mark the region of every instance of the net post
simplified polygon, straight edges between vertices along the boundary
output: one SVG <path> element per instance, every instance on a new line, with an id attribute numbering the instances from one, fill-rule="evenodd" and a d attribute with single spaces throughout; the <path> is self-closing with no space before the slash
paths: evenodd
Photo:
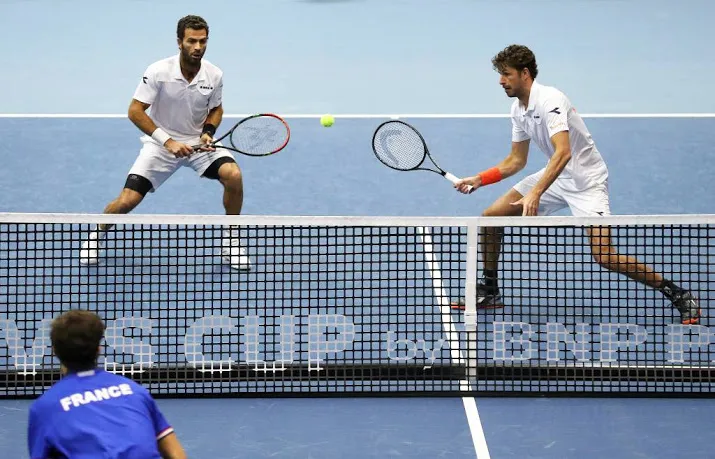
<path id="1" fill-rule="evenodd" d="M 476 297 L 477 261 L 478 233 L 478 227 L 477 223 L 468 223 L 467 228 L 467 242 L 466 265 L 465 296 L 464 324 L 467 331 L 476 331 L 477 323 Z"/>

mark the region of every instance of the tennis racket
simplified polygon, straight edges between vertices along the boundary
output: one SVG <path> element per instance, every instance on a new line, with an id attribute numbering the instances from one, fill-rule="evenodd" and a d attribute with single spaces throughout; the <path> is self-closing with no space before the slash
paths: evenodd
<path id="1" fill-rule="evenodd" d="M 434 172 L 444 177 L 454 184 L 460 179 L 439 167 L 431 155 L 424 139 L 417 129 L 407 123 L 396 120 L 391 120 L 382 123 L 374 132 L 372 143 L 373 150 L 379 161 L 393 169 L 403 171 L 424 170 Z M 436 169 L 423 166 L 427 157 Z"/>
<path id="2" fill-rule="evenodd" d="M 221 148 L 252 156 L 267 156 L 277 153 L 286 147 L 290 139 L 290 129 L 286 121 L 276 114 L 255 114 L 242 119 L 220 138 L 216 139 L 209 145 L 216 148 Z M 217 144 L 228 137 L 231 146 Z M 200 145 L 196 145 L 192 147 L 196 152 L 203 147 Z"/>

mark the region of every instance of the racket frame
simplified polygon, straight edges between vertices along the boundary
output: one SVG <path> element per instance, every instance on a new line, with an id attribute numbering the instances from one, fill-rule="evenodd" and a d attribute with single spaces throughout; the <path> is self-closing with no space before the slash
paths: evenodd
<path id="1" fill-rule="evenodd" d="M 220 148 L 236 152 L 242 154 L 256 157 L 269 156 L 279 152 L 285 148 L 289 142 L 291 137 L 291 132 L 288 124 L 281 116 L 271 113 L 262 113 L 258 114 L 254 114 L 246 117 L 237 122 L 233 127 L 219 138 L 212 141 L 208 146 L 216 148 Z M 282 122 L 286 130 L 286 134 L 284 142 L 278 148 L 266 153 L 254 153 L 243 151 L 237 148 L 236 147 L 232 140 L 232 134 L 243 124 L 257 117 L 272 117 Z M 228 136 L 231 146 L 216 144 L 227 138 Z M 193 146 L 194 152 L 199 150 L 204 146 L 200 145 Z"/>
<path id="2" fill-rule="evenodd" d="M 373 134 L 372 143 L 373 152 L 380 162 L 393 169 L 393 170 L 404 171 L 409 171 L 422 170 L 434 172 L 444 177 L 455 185 L 459 178 L 444 170 L 439 166 L 430 153 L 428 146 L 424 138 L 416 128 L 408 123 L 400 120 L 393 120 L 395 119 L 385 121 L 376 128 Z M 389 124 L 401 124 L 412 130 L 418 137 L 422 143 L 424 151 L 423 158 L 417 166 L 407 169 L 394 167 L 382 160 L 375 147 L 377 135 L 383 127 Z M 427 157 L 429 157 L 431 163 L 435 166 L 437 170 L 421 167 L 424 163 Z"/>

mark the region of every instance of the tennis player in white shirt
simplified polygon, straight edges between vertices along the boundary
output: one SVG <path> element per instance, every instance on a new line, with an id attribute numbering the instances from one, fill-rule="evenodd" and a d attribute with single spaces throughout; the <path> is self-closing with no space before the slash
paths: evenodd
<path id="1" fill-rule="evenodd" d="M 148 192 L 153 192 L 181 167 L 191 167 L 199 176 L 219 181 L 223 187 L 223 205 L 227 215 L 240 215 L 243 202 L 243 184 L 241 171 L 230 151 L 209 147 L 223 114 L 222 100 L 223 74 L 219 67 L 204 59 L 208 41 L 209 27 L 205 20 L 198 16 L 189 15 L 180 19 L 177 25 L 177 42 L 180 53 L 150 64 L 138 85 L 128 110 L 128 118 L 145 134 L 141 138 L 143 146 L 128 174 L 124 187 L 117 198 L 108 204 L 103 212 L 109 214 L 127 214 L 140 204 Z M 250 261 L 238 238 L 237 229 L 225 230 L 221 251 L 223 261 L 238 270 L 250 270 Z M 81 246 L 80 263 L 87 265 L 98 264 L 109 225 L 100 225 Z M 200 151 L 194 152 L 193 145 L 205 145 Z"/>
<path id="2" fill-rule="evenodd" d="M 583 120 L 563 93 L 557 89 L 535 82 L 538 72 L 535 55 L 528 47 L 520 45 L 510 45 L 493 57 L 492 65 L 500 75 L 499 83 L 509 97 L 514 98 L 511 109 L 512 133 L 511 152 L 499 164 L 474 176 L 465 178 L 455 184 L 456 190 L 466 194 L 515 174 L 526 166 L 530 142 L 533 141 L 548 158 L 547 165 L 539 171 L 524 178 L 485 210 L 483 216 L 519 216 L 548 215 L 568 206 L 574 216 L 597 216 L 610 215 L 608 184 L 608 169 Z M 594 259 L 601 267 L 624 275 L 636 281 L 656 289 L 665 295 L 679 312 L 682 324 L 696 324 L 700 321 L 701 310 L 696 297 L 633 257 L 619 254 L 611 242 L 609 227 L 593 227 L 586 229 Z M 498 284 L 498 261 L 502 244 L 503 228 L 490 227 L 481 229 L 480 242 L 484 268 L 483 278 L 477 284 L 477 305 L 481 308 L 501 307 L 501 296 Z M 466 301 L 462 298 L 452 303 L 453 308 L 463 309 Z"/>

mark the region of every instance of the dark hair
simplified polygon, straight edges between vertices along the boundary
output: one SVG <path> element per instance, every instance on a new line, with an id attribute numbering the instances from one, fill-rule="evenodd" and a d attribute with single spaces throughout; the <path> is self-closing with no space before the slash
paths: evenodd
<path id="1" fill-rule="evenodd" d="M 104 325 L 101 319 L 95 313 L 81 310 L 71 310 L 64 313 L 52 321 L 51 330 L 51 340 L 54 352 L 62 364 L 69 370 L 75 372 L 93 369 L 96 365 L 99 351 L 99 346 L 104 333 Z"/>
<path id="2" fill-rule="evenodd" d="M 492 58 L 492 64 L 496 72 L 503 73 L 506 67 L 511 67 L 519 71 L 523 70 L 524 68 L 528 69 L 532 78 L 536 79 L 538 71 L 535 55 L 528 47 L 521 45 L 509 45 Z"/>
<path id="3" fill-rule="evenodd" d="M 185 33 L 185 31 L 187 28 L 195 30 L 200 30 L 205 29 L 208 36 L 209 31 L 209 27 L 206 21 L 202 17 L 194 15 L 187 15 L 179 20 L 177 26 L 177 39 L 183 40 Z"/>

